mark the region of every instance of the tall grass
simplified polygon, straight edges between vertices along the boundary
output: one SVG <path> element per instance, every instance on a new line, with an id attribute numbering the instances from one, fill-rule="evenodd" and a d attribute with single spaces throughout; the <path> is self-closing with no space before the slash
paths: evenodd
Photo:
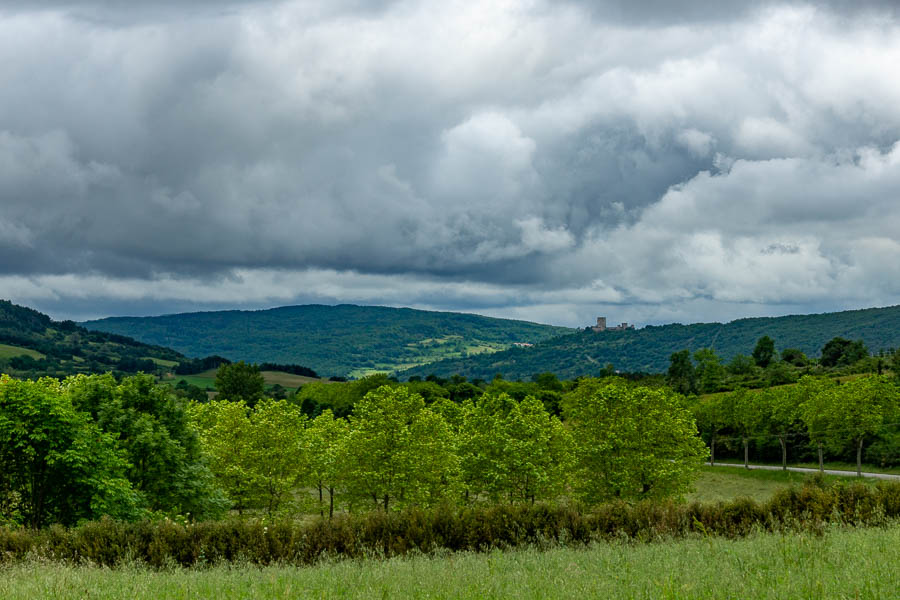
<path id="1" fill-rule="evenodd" d="M 95 567 L 75 567 L 33 560 L 0 568 L 0 599 L 13 600 L 44 598 L 49 600 L 134 598 L 138 600 L 212 598 L 220 599 L 343 598 L 541 598 L 639 598 L 668 599 L 711 598 L 724 599 L 845 598 L 894 599 L 900 589 L 900 524 L 882 528 L 859 529 L 836 525 L 828 526 L 823 534 L 808 532 L 753 533 L 742 539 L 695 536 L 679 540 L 663 539 L 646 545 L 622 541 L 595 543 L 581 549 L 559 548 L 542 551 L 532 548 L 509 551 L 402 557 L 385 560 L 326 561 L 312 567 L 232 565 L 198 569 L 169 568 L 158 572 L 133 565 L 114 570 Z"/>

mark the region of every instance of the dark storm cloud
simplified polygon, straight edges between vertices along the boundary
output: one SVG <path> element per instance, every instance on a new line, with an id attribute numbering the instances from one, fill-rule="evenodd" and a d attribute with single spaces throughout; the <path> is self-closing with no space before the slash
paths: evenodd
<path id="1" fill-rule="evenodd" d="M 608 307 L 629 307 L 628 321 L 727 316 L 893 301 L 900 289 L 877 268 L 899 257 L 893 233 L 900 224 L 897 141 L 900 137 L 900 85 L 892 75 L 900 59 L 900 34 L 889 3 L 721 3 L 377 2 L 197 2 L 58 2 L 0 3 L 0 104 L 0 295 L 82 317 L 97 305 L 111 312 L 268 305 L 298 301 L 371 302 L 474 310 L 575 324 Z"/>

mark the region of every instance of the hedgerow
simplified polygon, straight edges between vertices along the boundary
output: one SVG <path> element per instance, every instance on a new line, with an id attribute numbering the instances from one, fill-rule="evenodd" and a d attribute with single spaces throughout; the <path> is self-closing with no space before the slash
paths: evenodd
<path id="1" fill-rule="evenodd" d="M 785 530 L 802 529 L 818 532 L 829 522 L 858 526 L 878 526 L 900 517 L 900 482 L 881 482 L 873 487 L 859 483 L 831 485 L 814 482 L 777 492 L 771 500 L 761 503 L 748 499 L 707 504 L 666 501 L 616 502 L 585 509 L 572 505 L 522 504 L 458 507 L 409 508 L 402 511 L 336 515 L 333 519 L 317 518 L 310 521 L 242 519 L 202 522 L 145 521 L 126 522 L 104 519 L 69 528 L 54 526 L 41 530 L 0 527 L 0 564 L 37 558 L 71 563 L 113 566 L 138 562 L 158 569 L 170 566 L 199 567 L 223 563 L 307 565 L 328 558 L 390 557 L 404 554 L 455 551 L 482 551 L 527 546 L 547 547 L 585 544 L 615 539 L 646 541 L 696 535 L 739 537 L 757 530 Z"/>

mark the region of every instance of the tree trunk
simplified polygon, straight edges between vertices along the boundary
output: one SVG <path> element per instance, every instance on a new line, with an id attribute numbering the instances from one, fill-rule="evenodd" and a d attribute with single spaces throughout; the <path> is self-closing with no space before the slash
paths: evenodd
<path id="1" fill-rule="evenodd" d="M 785 472 L 787 469 L 787 458 L 786 441 L 783 435 L 778 438 L 781 445 L 782 453 L 782 467 Z"/>
<path id="2" fill-rule="evenodd" d="M 824 474 L 823 451 L 823 446 L 821 442 L 819 442 L 818 445 L 818 455 L 819 467 L 820 473 Z"/>
<path id="3" fill-rule="evenodd" d="M 862 476 L 861 465 L 861 459 L 864 439 L 862 437 L 858 439 L 857 456 L 857 476 L 860 477 Z"/>
<path id="4" fill-rule="evenodd" d="M 320 509 L 320 516 L 324 516 L 323 501 L 323 486 L 321 481 L 319 481 L 318 484 L 319 505 Z"/>
<path id="5" fill-rule="evenodd" d="M 749 469 L 749 452 L 748 448 L 749 444 L 749 439 L 745 437 L 743 438 L 744 454 L 744 464 L 745 468 Z"/>
<path id="6" fill-rule="evenodd" d="M 715 453 L 716 441 L 716 437 L 714 434 L 711 438 L 711 445 L 710 464 L 711 466 L 715 466 Z"/>
<path id="7" fill-rule="evenodd" d="M 388 510 L 389 502 L 389 496 L 390 495 L 386 494 L 384 495 L 383 504 L 384 509 L 387 513 Z"/>
<path id="8" fill-rule="evenodd" d="M 334 507 L 334 487 L 328 487 L 329 495 L 329 519 L 333 519 Z"/>

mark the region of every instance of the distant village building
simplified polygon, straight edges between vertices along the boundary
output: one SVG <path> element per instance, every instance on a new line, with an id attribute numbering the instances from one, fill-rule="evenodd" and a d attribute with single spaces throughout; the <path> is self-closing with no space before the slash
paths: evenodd
<path id="1" fill-rule="evenodd" d="M 514 342 L 512 345 L 516 347 L 520 347 L 524 348 L 533 347 L 534 344 L 525 342 Z"/>
<path id="2" fill-rule="evenodd" d="M 606 317 L 597 317 L 597 324 L 590 329 L 595 332 L 616 331 L 632 330 L 636 327 L 625 322 L 613 327 L 607 327 L 606 321 Z"/>

